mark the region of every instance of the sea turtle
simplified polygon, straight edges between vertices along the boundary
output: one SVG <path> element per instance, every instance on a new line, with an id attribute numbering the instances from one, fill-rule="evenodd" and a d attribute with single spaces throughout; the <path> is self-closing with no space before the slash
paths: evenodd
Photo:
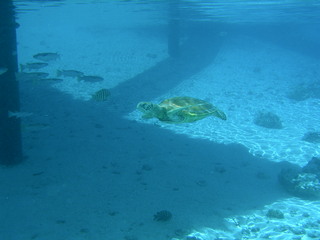
<path id="1" fill-rule="evenodd" d="M 157 118 L 161 121 L 168 123 L 188 123 L 197 121 L 209 116 L 215 116 L 223 120 L 227 120 L 225 113 L 206 101 L 190 97 L 173 97 L 175 98 L 170 98 L 163 101 L 159 104 L 155 104 L 150 102 L 142 102 L 138 103 L 137 107 L 143 114 L 142 118 L 146 119 L 153 118 Z"/>

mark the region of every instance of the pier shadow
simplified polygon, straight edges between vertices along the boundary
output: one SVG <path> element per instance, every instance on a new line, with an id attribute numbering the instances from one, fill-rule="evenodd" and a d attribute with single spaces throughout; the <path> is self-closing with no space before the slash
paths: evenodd
<path id="1" fill-rule="evenodd" d="M 211 33 L 207 31 L 204 36 L 205 31 L 202 32 L 195 32 L 193 36 L 191 36 L 181 46 L 179 57 L 172 58 L 170 57 L 160 62 L 153 67 L 120 84 L 116 87 L 112 89 L 112 97 L 114 102 L 119 105 L 119 111 L 122 113 L 130 111 L 135 108 L 137 103 L 141 101 L 146 101 L 166 93 L 183 81 L 204 69 L 207 66 L 213 62 L 223 43 L 223 39 L 217 35 L 215 31 Z"/>

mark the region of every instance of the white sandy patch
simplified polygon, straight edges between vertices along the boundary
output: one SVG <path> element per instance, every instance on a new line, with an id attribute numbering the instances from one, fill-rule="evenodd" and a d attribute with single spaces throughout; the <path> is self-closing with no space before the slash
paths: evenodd
<path id="1" fill-rule="evenodd" d="M 278 201 L 266 206 L 261 210 L 256 211 L 251 214 L 240 216 L 236 216 L 229 218 L 225 218 L 225 223 L 228 229 L 226 231 L 207 228 L 199 231 L 195 231 L 188 236 L 201 240 L 222 239 L 247 239 L 251 240 L 258 239 L 275 239 L 279 240 L 292 239 L 318 239 L 320 236 L 320 218 L 318 214 L 320 210 L 320 202 L 310 201 L 306 201 L 296 198 L 290 198 L 288 199 Z M 279 211 L 283 214 L 283 218 L 272 217 L 267 213 L 271 210 Z"/>

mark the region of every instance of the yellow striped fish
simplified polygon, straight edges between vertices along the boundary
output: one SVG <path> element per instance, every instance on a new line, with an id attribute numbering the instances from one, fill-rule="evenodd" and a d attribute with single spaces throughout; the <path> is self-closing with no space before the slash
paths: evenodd
<path id="1" fill-rule="evenodd" d="M 102 89 L 98 91 L 93 94 L 92 95 L 92 99 L 99 102 L 106 101 L 110 94 L 109 90 L 107 89 Z"/>

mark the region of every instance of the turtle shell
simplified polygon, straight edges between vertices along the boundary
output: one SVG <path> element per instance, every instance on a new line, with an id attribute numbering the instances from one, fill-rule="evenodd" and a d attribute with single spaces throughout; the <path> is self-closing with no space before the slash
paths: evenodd
<path id="1" fill-rule="evenodd" d="M 220 110 L 211 104 L 203 100 L 198 99 L 190 97 L 175 97 L 173 98 L 167 99 L 160 103 L 159 106 L 166 109 L 166 112 L 169 120 L 167 122 L 177 123 L 181 123 L 192 122 L 199 120 L 212 115 L 220 118 L 226 121 L 226 115 Z"/>

